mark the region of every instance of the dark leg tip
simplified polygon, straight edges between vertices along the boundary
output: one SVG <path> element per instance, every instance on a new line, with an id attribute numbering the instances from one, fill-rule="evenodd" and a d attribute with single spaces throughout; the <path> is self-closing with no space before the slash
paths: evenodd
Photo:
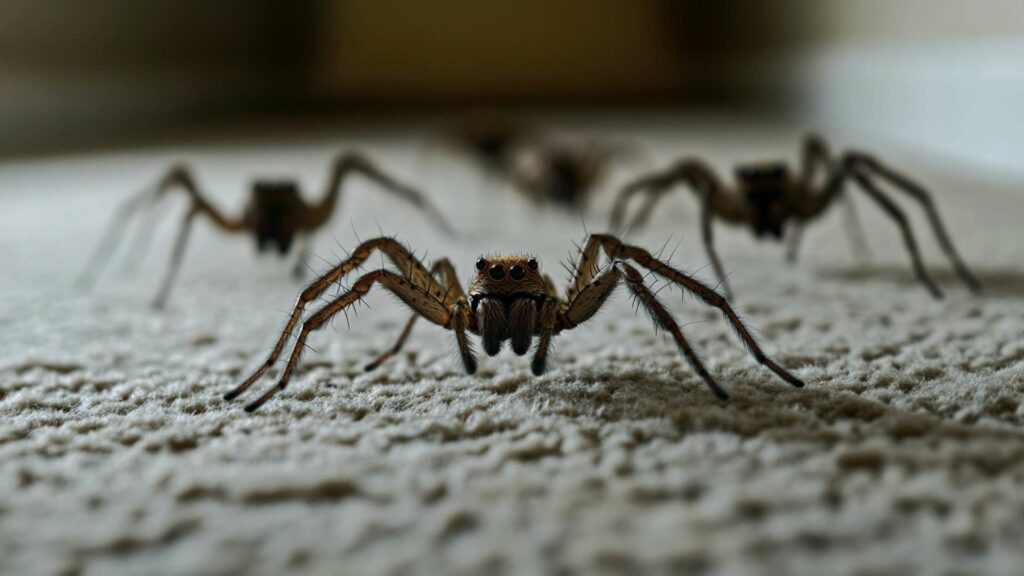
<path id="1" fill-rule="evenodd" d="M 503 341 L 499 339 L 493 338 L 484 338 L 482 342 L 485 353 L 489 356 L 496 356 L 501 350 L 503 345 Z"/>
<path id="2" fill-rule="evenodd" d="M 541 376 L 546 370 L 546 362 L 544 359 L 534 358 L 531 363 L 531 369 L 532 373 L 536 376 Z"/>
<path id="3" fill-rule="evenodd" d="M 226 401 L 230 401 L 236 398 L 241 393 L 236 391 L 231 391 L 224 394 L 223 394 L 222 398 Z"/>
<path id="4" fill-rule="evenodd" d="M 374 370 L 380 365 L 376 362 L 371 362 L 366 364 L 363 368 L 365 372 L 369 372 Z"/>
<path id="5" fill-rule="evenodd" d="M 771 370 L 780 378 L 795 388 L 802 388 L 806 385 L 801 379 L 777 365 L 774 365 Z"/>
<path id="6" fill-rule="evenodd" d="M 525 338 L 513 338 L 511 341 L 511 347 L 514 353 L 519 356 L 525 355 L 530 349 L 532 340 L 529 336 Z"/>
<path id="7" fill-rule="evenodd" d="M 929 292 L 934 299 L 938 300 L 942 300 L 944 297 L 944 295 L 940 288 L 929 278 L 920 278 L 925 287 Z"/>
<path id="8" fill-rule="evenodd" d="M 705 383 L 710 391 L 721 401 L 727 401 L 729 397 L 728 393 L 715 382 L 710 376 L 711 375 L 702 374 Z"/>
<path id="9" fill-rule="evenodd" d="M 244 409 L 247 413 L 251 413 L 258 409 L 261 405 L 261 404 L 254 402 L 245 406 Z"/>
<path id="10" fill-rule="evenodd" d="M 475 359 L 471 358 L 466 358 L 468 359 L 464 359 L 464 366 L 465 370 L 468 375 L 472 375 L 476 373 L 477 369 L 477 363 Z"/>

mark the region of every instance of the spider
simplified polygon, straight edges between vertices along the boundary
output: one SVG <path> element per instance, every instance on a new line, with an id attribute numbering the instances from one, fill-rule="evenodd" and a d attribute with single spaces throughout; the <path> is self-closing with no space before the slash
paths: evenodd
<path id="1" fill-rule="evenodd" d="M 182 165 L 173 166 L 161 179 L 124 203 L 117 211 L 83 275 L 83 283 L 88 284 L 100 270 L 115 247 L 128 221 L 140 208 L 153 205 L 172 190 L 181 190 L 186 194 L 191 204 L 180 226 L 169 266 L 153 303 L 158 309 L 164 306 L 181 263 L 191 226 L 197 215 L 205 216 L 220 230 L 227 233 L 248 233 L 254 238 L 259 253 L 274 248 L 282 257 L 288 254 L 297 238 L 301 244 L 293 275 L 302 276 L 309 253 L 309 236 L 329 222 L 338 203 L 344 179 L 351 174 L 360 174 L 421 209 L 431 217 L 441 229 L 450 234 L 451 230 L 442 216 L 417 190 L 392 178 L 361 154 L 349 152 L 339 155 L 333 162 L 325 194 L 318 204 L 309 204 L 301 198 L 298 184 L 289 180 L 256 180 L 251 187 L 248 202 L 240 217 L 231 217 L 224 214 L 205 198 L 188 168 Z"/>
<path id="2" fill-rule="evenodd" d="M 525 123 L 497 113 L 478 112 L 467 115 L 456 122 L 445 131 L 445 139 L 472 156 L 488 169 L 500 172 L 504 170 L 508 155 L 514 148 L 538 141 L 539 136 L 533 127 Z"/>
<path id="3" fill-rule="evenodd" d="M 542 134 L 533 127 L 496 114 L 476 114 L 465 119 L 449 130 L 448 138 L 475 158 L 489 171 L 504 179 L 535 204 L 551 203 L 568 209 L 583 208 L 588 197 L 604 178 L 613 159 L 626 151 L 622 148 L 595 141 L 583 143 L 556 141 Z"/>
<path id="4" fill-rule="evenodd" d="M 382 268 L 361 275 L 351 288 L 306 318 L 301 325 L 287 361 L 275 385 L 244 408 L 251 413 L 288 385 L 310 333 L 360 300 L 378 283 L 414 311 L 393 346 L 364 367 L 372 371 L 401 349 L 419 316 L 453 332 L 463 367 L 468 374 L 474 374 L 478 365 L 467 334 L 479 335 L 486 354 L 495 356 L 507 341 L 515 354 L 526 355 L 537 337 L 531 364 L 532 373 L 538 376 L 545 372 L 552 338 L 591 319 L 623 280 L 639 304 L 649 313 L 656 327 L 669 332 L 686 360 L 718 398 L 726 400 L 728 395 L 714 380 L 684 336 L 675 319 L 646 284 L 638 266 L 694 294 L 706 304 L 719 309 L 756 360 L 794 387 L 802 387 L 804 382 L 767 357 L 722 294 L 669 265 L 642 248 L 625 244 L 612 235 L 596 234 L 588 236 L 564 299 L 559 297 L 549 276 L 543 275 L 535 257 L 480 257 L 468 294 L 460 287 L 454 268 L 448 259 L 439 260 L 428 270 L 408 249 L 391 237 L 381 237 L 361 243 L 347 258 L 301 292 L 287 323 L 265 361 L 249 377 L 223 397 L 230 401 L 249 389 L 277 360 L 303 315 L 305 307 L 378 251 L 387 256 L 398 272 Z M 610 262 L 602 268 L 598 266 L 602 250 Z"/>
<path id="5" fill-rule="evenodd" d="M 731 299 L 732 294 L 713 244 L 712 221 L 716 217 L 730 224 L 750 226 L 757 238 L 782 239 L 785 227 L 792 221 L 794 228 L 790 235 L 790 258 L 794 260 L 802 229 L 807 223 L 822 215 L 843 193 L 845 183 L 851 179 L 899 226 L 917 278 L 935 299 L 942 298 L 942 292 L 928 274 L 921 259 L 913 232 L 905 213 L 878 185 L 879 179 L 917 201 L 925 210 L 940 246 L 967 287 L 974 292 L 980 291 L 980 284 L 961 259 L 947 233 L 930 194 L 921 186 L 870 155 L 849 151 L 836 160 L 832 157 L 826 144 L 820 137 L 810 135 L 804 141 L 802 165 L 799 174 L 793 175 L 786 164 L 774 162 L 739 166 L 735 171 L 737 186 L 733 190 L 724 185 L 709 166 L 700 160 L 689 158 L 678 161 L 665 170 L 636 179 L 621 190 L 612 211 L 611 227 L 618 230 L 625 217 L 627 203 L 635 195 L 646 193 L 646 200 L 629 228 L 642 225 L 651 214 L 654 206 L 676 183 L 686 184 L 699 198 L 702 205 L 701 221 L 703 242 L 724 293 Z M 820 187 L 813 183 L 820 169 L 825 176 Z"/>

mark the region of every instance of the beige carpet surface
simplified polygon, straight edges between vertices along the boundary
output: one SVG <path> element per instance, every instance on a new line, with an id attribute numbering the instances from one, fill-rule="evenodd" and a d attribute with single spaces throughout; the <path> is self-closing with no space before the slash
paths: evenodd
<path id="1" fill-rule="evenodd" d="M 956 242 L 987 288 L 972 297 L 949 271 L 919 210 L 908 202 L 926 259 L 948 298 L 934 302 L 915 281 L 894 225 L 862 196 L 854 196 L 873 250 L 870 263 L 858 264 L 847 245 L 839 210 L 807 231 L 802 262 L 786 267 L 781 244 L 757 244 L 747 231 L 718 228 L 719 245 L 742 313 L 775 359 L 807 380 L 806 389 L 792 389 L 755 364 L 718 314 L 668 288 L 660 293 L 732 401 L 718 402 L 644 314 L 635 315 L 624 290 L 590 323 L 559 337 L 549 373 L 532 378 L 527 360 L 512 354 L 481 358 L 477 376 L 461 373 L 450 334 L 424 322 L 417 326 L 404 352 L 376 372 L 363 373 L 362 365 L 394 340 L 408 314 L 392 296 L 376 293 L 354 314 L 313 335 L 302 368 L 284 393 L 252 416 L 220 398 L 266 354 L 301 286 L 288 276 L 290 262 L 256 257 L 250 239 L 224 237 L 200 222 L 168 309 L 158 313 L 147 306 L 166 263 L 183 202 L 168 202 L 150 251 L 134 274 L 119 257 L 91 292 L 75 290 L 74 281 L 118 201 L 153 179 L 173 160 L 186 159 L 220 207 L 239 210 L 251 176 L 295 174 L 311 198 L 320 193 L 333 152 L 358 145 L 396 175 L 420 184 L 451 218 L 460 236 L 446 239 L 411 209 L 363 181 L 353 180 L 331 227 L 317 238 L 313 267 L 323 269 L 363 238 L 394 233 L 429 259 L 448 255 L 466 283 L 478 254 L 529 251 L 560 281 L 567 279 L 559 264 L 586 234 L 580 217 L 538 210 L 454 157 L 420 147 L 414 133 L 336 135 L 9 163 L 0 172 L 0 574 L 407 574 L 678 573 L 691 574 L 1022 574 L 1024 564 L 1024 193 L 895 151 L 882 155 L 932 186 Z M 675 154 L 704 153 L 726 176 L 735 161 L 777 156 L 795 160 L 799 134 L 774 127 L 744 130 L 667 123 L 644 131 L 614 130 L 612 136 L 643 143 L 651 158 L 616 171 L 584 224 L 600 231 L 615 186 L 645 167 L 662 165 Z M 672 256 L 674 263 L 710 281 L 692 197 L 681 190 L 668 198 L 649 228 L 629 239 Z"/>

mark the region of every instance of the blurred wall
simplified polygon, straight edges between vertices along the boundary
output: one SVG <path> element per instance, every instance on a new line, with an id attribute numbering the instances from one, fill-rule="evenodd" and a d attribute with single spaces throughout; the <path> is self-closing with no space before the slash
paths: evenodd
<path id="1" fill-rule="evenodd" d="M 181 0 L 173 2 L 149 2 L 130 0 L 1 0 L 0 11 L 0 152 L 18 152 L 89 143 L 103 143 L 135 135 L 143 136 L 159 128 L 226 112 L 239 113 L 298 95 L 308 99 L 307 84 L 314 43 L 310 34 L 320 3 L 302 0 L 280 3 L 269 0 Z"/>
<path id="2" fill-rule="evenodd" d="M 1024 95 L 1024 0 L 496 0 L 491 2 L 391 0 L 180 0 L 176 2 L 27 0 L 0 0 L 0 153 L 110 143 L 180 125 L 274 113 L 332 113 L 488 104 L 583 106 L 669 106 L 688 111 L 714 108 L 770 115 L 787 114 L 797 122 L 857 141 L 892 140 L 1005 170 L 1022 170 L 1024 131 L 1017 111 Z"/>
<path id="3" fill-rule="evenodd" d="M 1024 177 L 1024 121 L 1019 111 L 1024 100 L 1024 2 L 1017 0 L 861 0 L 857 2 L 793 0 L 790 9 L 809 13 L 813 24 L 793 49 L 781 51 L 773 68 L 786 71 L 788 109 L 793 116 L 863 140 L 884 139 L 1015 177 Z"/>
<path id="4" fill-rule="evenodd" d="M 838 0 L 788 0 L 788 10 L 812 14 L 811 20 L 815 25 L 808 35 L 813 44 L 852 44 L 898 41 L 943 41 L 956 38 L 1018 34 L 1024 29 L 1024 5 L 1018 0 L 858 0 L 853 2 Z"/>
<path id="5" fill-rule="evenodd" d="M 685 62 L 678 57 L 679 41 L 673 38 L 673 22 L 667 18 L 670 2 L 625 0 L 520 0 L 513 2 L 483 2 L 468 0 L 413 2 L 405 0 L 356 0 L 327 3 L 323 19 L 326 27 L 320 65 L 320 86 L 330 99 L 382 104 L 583 100 L 594 102 L 651 100 L 679 96 L 685 88 Z"/>

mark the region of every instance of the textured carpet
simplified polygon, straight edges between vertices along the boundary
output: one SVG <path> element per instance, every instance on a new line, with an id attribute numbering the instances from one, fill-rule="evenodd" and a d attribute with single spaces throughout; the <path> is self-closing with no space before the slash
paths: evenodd
<path id="1" fill-rule="evenodd" d="M 914 280 L 896 228 L 861 196 L 857 204 L 872 246 L 871 263 L 859 265 L 848 247 L 838 211 L 808 231 L 801 264 L 784 266 L 781 245 L 756 244 L 747 231 L 718 228 L 719 245 L 742 313 L 775 359 L 807 380 L 807 389 L 792 389 L 753 362 L 718 314 L 669 289 L 660 293 L 732 400 L 719 403 L 622 292 L 590 323 L 560 337 L 549 373 L 534 379 L 523 357 L 481 357 L 479 374 L 466 377 L 456 363 L 451 335 L 422 321 L 401 354 L 376 372 L 363 373 L 363 363 L 393 342 L 408 313 L 383 293 L 311 338 L 304 365 L 288 389 L 253 416 L 219 398 L 265 355 L 300 287 L 288 276 L 289 262 L 255 258 L 250 240 L 225 238 L 200 222 L 168 310 L 156 313 L 147 306 L 163 270 L 183 203 L 168 202 L 151 251 L 134 274 L 117 260 L 91 292 L 77 291 L 73 282 L 119 199 L 153 179 L 173 160 L 186 159 L 222 208 L 239 209 L 247 180 L 255 174 L 296 173 L 311 197 L 319 193 L 332 152 L 357 144 L 399 176 L 417 181 L 452 218 L 461 235 L 452 240 L 366 182 L 352 181 L 337 218 L 316 244 L 318 270 L 379 230 L 396 234 L 428 257 L 452 256 L 465 283 L 479 253 L 531 252 L 555 278 L 565 279 L 559 263 L 585 234 L 580 217 L 538 211 L 458 160 L 421 149 L 412 135 L 315 135 L 246 145 L 219 144 L 8 164 L 0 172 L 0 574 L 520 574 L 565 573 L 824 574 L 1021 574 L 1024 564 L 1024 262 L 1021 250 L 1024 194 L 893 150 L 887 156 L 932 186 L 955 239 L 987 290 L 972 298 L 950 272 L 917 208 L 906 201 L 928 261 L 948 298 L 934 302 Z M 677 154 L 703 152 L 724 172 L 736 160 L 780 156 L 795 160 L 798 135 L 793 130 L 661 123 L 635 132 L 617 124 L 614 136 L 641 139 L 656 166 Z M 629 239 L 674 256 L 672 261 L 710 281 L 691 196 L 680 191 L 666 200 L 650 228 Z M 645 165 L 617 170 L 585 224 L 600 230 L 614 187 Z"/>

